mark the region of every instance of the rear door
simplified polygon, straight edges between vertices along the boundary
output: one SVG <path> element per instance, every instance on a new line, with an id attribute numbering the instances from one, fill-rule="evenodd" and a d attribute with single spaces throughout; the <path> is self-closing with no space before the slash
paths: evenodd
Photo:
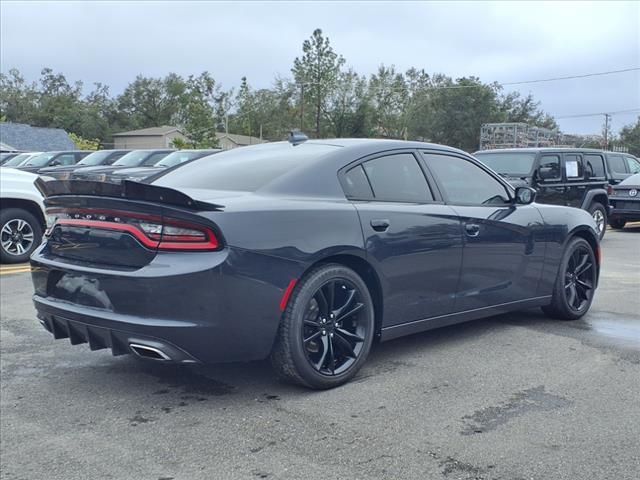
<path id="1" fill-rule="evenodd" d="M 543 242 L 544 224 L 538 209 L 533 205 L 516 205 L 510 202 L 510 195 L 504 184 L 477 163 L 459 155 L 424 152 L 426 164 L 436 178 L 446 203 L 460 216 L 464 241 L 462 270 L 454 308 L 457 313 L 535 297 L 544 261 L 544 246 Z"/>
<path id="2" fill-rule="evenodd" d="M 581 208 L 587 189 L 589 183 L 586 178 L 582 154 L 578 153 L 565 153 L 563 156 L 563 169 L 566 177 L 565 196 L 566 205 L 577 208 Z"/>
<path id="3" fill-rule="evenodd" d="M 614 185 L 619 183 L 630 175 L 627 163 L 624 158 L 623 154 L 614 154 L 606 153 L 606 159 L 608 168 L 609 176 L 609 183 Z"/>
<path id="4" fill-rule="evenodd" d="M 437 194 L 432 189 L 414 151 L 398 151 L 368 158 L 342 173 L 341 180 L 348 198 L 353 201 L 359 215 L 368 257 L 380 273 L 385 291 L 384 318 L 384 327 L 446 314 L 452 311 L 462 260 L 460 222 L 455 212 L 443 203 Z"/>

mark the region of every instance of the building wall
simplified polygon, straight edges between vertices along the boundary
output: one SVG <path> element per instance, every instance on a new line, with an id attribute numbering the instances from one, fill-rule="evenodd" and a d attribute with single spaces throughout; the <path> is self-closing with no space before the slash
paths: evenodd
<path id="1" fill-rule="evenodd" d="M 114 149 L 155 149 L 170 148 L 172 147 L 171 143 L 176 138 L 187 140 L 185 136 L 178 132 L 173 132 L 165 135 L 147 136 L 114 136 Z"/>

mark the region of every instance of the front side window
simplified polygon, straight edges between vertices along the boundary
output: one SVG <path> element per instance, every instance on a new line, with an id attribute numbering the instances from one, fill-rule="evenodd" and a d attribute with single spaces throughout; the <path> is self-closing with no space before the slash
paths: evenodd
<path id="1" fill-rule="evenodd" d="M 587 174 L 589 178 L 604 178 L 605 176 L 604 162 L 602 156 L 593 154 L 587 154 L 584 158 Z"/>
<path id="2" fill-rule="evenodd" d="M 363 167 L 372 189 L 376 200 L 416 203 L 421 203 L 433 200 L 430 190 L 423 172 L 413 154 L 404 153 L 380 157 L 363 163 Z"/>
<path id="3" fill-rule="evenodd" d="M 635 174 L 640 173 L 640 163 L 636 158 L 632 157 L 625 157 L 629 170 L 630 173 Z"/>
<path id="4" fill-rule="evenodd" d="M 76 163 L 76 158 L 74 154 L 72 153 L 68 153 L 70 154 L 63 154 L 54 159 L 54 160 L 58 162 L 58 165 L 64 166 L 73 165 Z"/>
<path id="5" fill-rule="evenodd" d="M 510 197 L 506 188 L 495 178 L 478 166 L 467 160 L 453 156 L 433 154 L 425 154 L 429 166 L 434 172 L 447 197 L 449 203 L 467 205 L 482 205 L 503 204 L 510 201 Z"/>
<path id="6" fill-rule="evenodd" d="M 611 155 L 607 157 L 610 170 L 615 173 L 628 173 L 625 167 L 625 163 L 624 159 L 622 155 Z"/>
<path id="7" fill-rule="evenodd" d="M 146 159 L 144 161 L 141 166 L 152 166 L 154 165 L 167 156 L 169 152 L 161 152 L 159 153 L 155 153 L 151 155 Z"/>
<path id="8" fill-rule="evenodd" d="M 538 174 L 540 179 L 550 181 L 556 181 L 561 179 L 560 166 L 560 157 L 557 155 L 546 155 L 541 157 L 538 169 Z"/>
<path id="9" fill-rule="evenodd" d="M 584 174 L 581 156 L 576 154 L 565 154 L 565 165 L 566 175 L 567 179 L 579 179 L 583 178 Z"/>

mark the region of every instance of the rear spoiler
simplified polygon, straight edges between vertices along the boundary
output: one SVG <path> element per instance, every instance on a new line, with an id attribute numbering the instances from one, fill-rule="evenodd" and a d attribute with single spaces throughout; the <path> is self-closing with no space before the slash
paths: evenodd
<path id="1" fill-rule="evenodd" d="M 224 206 L 196 200 L 181 192 L 170 188 L 126 180 L 120 183 L 115 183 L 81 180 L 60 180 L 38 176 L 35 185 L 45 198 L 70 195 L 111 197 L 150 202 L 172 205 L 198 211 L 215 211 L 224 208 Z"/>

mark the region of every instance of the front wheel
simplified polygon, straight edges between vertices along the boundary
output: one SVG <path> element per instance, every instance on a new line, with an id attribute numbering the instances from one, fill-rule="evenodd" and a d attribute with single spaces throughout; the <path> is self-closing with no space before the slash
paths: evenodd
<path id="1" fill-rule="evenodd" d="M 367 286 L 358 274 L 346 267 L 336 264 L 328 264 L 315 269 L 304 276 L 295 288 L 283 316 L 274 348 L 271 355 L 271 362 L 277 372 L 287 380 L 315 389 L 328 389 L 344 384 L 356 374 L 366 360 L 371 347 L 375 328 L 373 303 Z"/>
<path id="2" fill-rule="evenodd" d="M 626 223 L 627 222 L 623 219 L 617 218 L 612 218 L 614 219 L 609 219 L 609 224 L 612 228 L 617 229 L 623 229 Z"/>
<path id="3" fill-rule="evenodd" d="M 607 212 L 605 207 L 599 203 L 595 202 L 590 206 L 589 212 L 592 216 L 596 224 L 596 228 L 600 241 L 603 238 L 606 232 L 607 220 Z"/>
<path id="4" fill-rule="evenodd" d="M 544 313 L 550 317 L 565 320 L 574 320 L 583 316 L 590 308 L 595 290 L 597 278 L 597 268 L 594 251 L 589 243 L 582 238 L 574 238 L 568 243 L 560 265 L 555 283 L 551 304 L 542 308 Z"/>

